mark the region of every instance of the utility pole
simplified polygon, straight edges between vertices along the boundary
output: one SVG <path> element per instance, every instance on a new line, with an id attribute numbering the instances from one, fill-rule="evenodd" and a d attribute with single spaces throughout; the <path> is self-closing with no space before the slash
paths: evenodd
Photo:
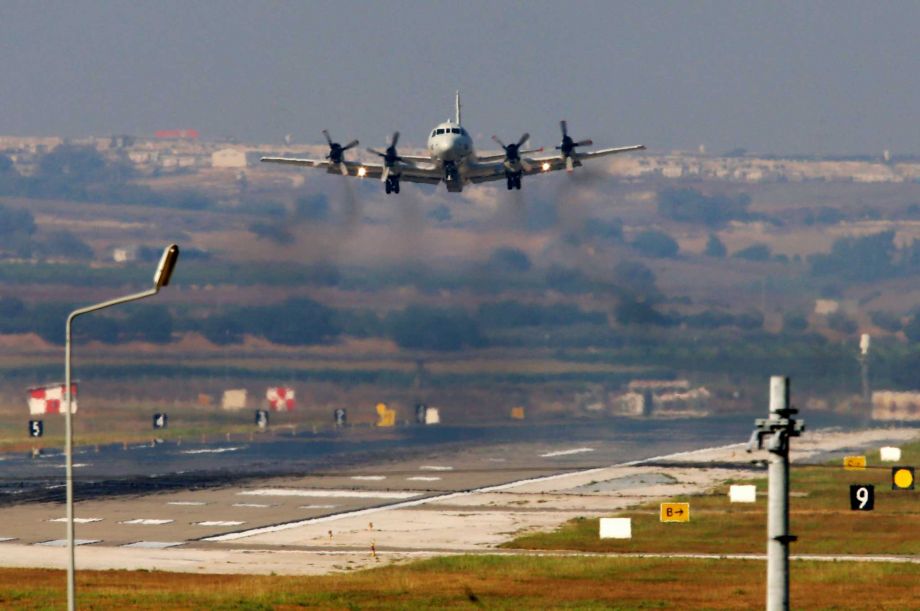
<path id="1" fill-rule="evenodd" d="M 767 439 L 767 449 L 769 453 L 768 478 L 769 483 L 768 498 L 767 577 L 767 611 L 788 611 L 790 607 L 789 586 L 789 544 L 798 538 L 789 534 L 789 442 L 791 437 L 798 437 L 805 428 L 804 422 L 798 422 L 791 417 L 799 411 L 790 406 L 789 378 L 784 376 L 771 376 L 770 383 L 769 419 L 755 419 L 755 427 L 747 451 L 752 452 L 755 444 L 759 449 L 764 447 L 764 439 Z"/>
<path id="2" fill-rule="evenodd" d="M 863 418 L 866 422 L 871 418 L 872 406 L 869 379 L 869 360 L 870 338 L 869 334 L 863 333 L 860 339 L 860 354 L 858 358 L 861 370 L 861 385 L 863 409 L 864 409 Z"/>

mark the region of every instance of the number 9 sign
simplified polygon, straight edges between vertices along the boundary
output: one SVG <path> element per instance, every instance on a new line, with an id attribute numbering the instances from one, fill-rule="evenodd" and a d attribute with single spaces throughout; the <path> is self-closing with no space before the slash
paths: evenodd
<path id="1" fill-rule="evenodd" d="M 874 508 L 874 485 L 867 485 L 855 484 L 850 486 L 850 500 L 851 510 L 862 511 L 872 511 Z"/>

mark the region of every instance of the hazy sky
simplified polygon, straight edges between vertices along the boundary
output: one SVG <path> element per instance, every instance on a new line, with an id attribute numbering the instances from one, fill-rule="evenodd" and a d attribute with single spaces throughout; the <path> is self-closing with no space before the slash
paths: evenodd
<path id="1" fill-rule="evenodd" d="M 279 141 L 288 132 L 301 142 L 319 142 L 324 126 L 342 141 L 358 136 L 364 145 L 382 145 L 391 130 L 401 130 L 405 142 L 422 145 L 430 127 L 452 114 L 454 89 L 462 89 L 465 127 L 486 138 L 495 132 L 509 140 L 528 130 L 535 144 L 556 145 L 559 118 L 568 118 L 573 135 L 604 145 L 644 143 L 654 149 L 707 147 L 713 153 L 739 146 L 763 152 L 920 153 L 920 2 L 694 2 L 382 1 L 374 2 L 196 1 L 1 1 L 0 12 L 0 134 L 77 136 L 122 133 L 146 135 L 160 128 L 197 127 L 205 138 L 230 136 L 249 141 Z"/>

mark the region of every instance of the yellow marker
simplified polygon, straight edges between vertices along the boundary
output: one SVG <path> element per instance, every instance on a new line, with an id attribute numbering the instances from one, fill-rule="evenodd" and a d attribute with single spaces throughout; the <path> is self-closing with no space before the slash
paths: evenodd
<path id="1" fill-rule="evenodd" d="M 670 502 L 672 503 L 660 503 L 660 522 L 689 522 L 690 518 L 690 503 L 685 503 Z"/>
<path id="2" fill-rule="evenodd" d="M 512 407 L 511 412 L 511 419 L 521 420 L 525 419 L 525 411 L 524 407 L 518 406 L 516 407 Z"/>
<path id="3" fill-rule="evenodd" d="M 914 489 L 915 480 L 913 467 L 892 467 L 892 490 L 910 490 Z"/>
<path id="4" fill-rule="evenodd" d="M 845 470 L 864 470 L 867 465 L 866 456 L 846 456 L 843 461 L 843 465 Z"/>

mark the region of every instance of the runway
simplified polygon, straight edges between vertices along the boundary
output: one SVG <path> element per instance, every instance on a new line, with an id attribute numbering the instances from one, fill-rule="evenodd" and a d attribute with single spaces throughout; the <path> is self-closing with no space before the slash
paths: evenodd
<path id="1" fill-rule="evenodd" d="M 573 517 L 601 515 L 650 499 L 700 491 L 723 479 L 744 476 L 724 465 L 750 465 L 751 456 L 743 451 L 742 419 L 713 434 L 699 435 L 702 423 L 651 423 L 622 434 L 591 427 L 568 431 L 565 440 L 550 440 L 559 431 L 528 429 L 530 441 L 427 444 L 407 444 L 402 448 L 392 439 L 384 441 L 386 450 L 364 449 L 361 461 L 339 463 L 335 455 L 316 461 L 327 468 L 314 468 L 303 474 L 261 475 L 265 462 L 254 473 L 241 469 L 221 482 L 167 491 L 123 487 L 112 494 L 101 494 L 76 502 L 78 557 L 109 568 L 152 567 L 171 570 L 314 573 L 342 570 L 342 557 L 323 553 L 340 551 L 357 565 L 410 558 L 413 552 L 452 553 L 490 550 L 520 531 L 551 528 Z M 7 566 L 56 566 L 65 534 L 63 503 L 37 501 L 10 503 L 0 509 L 0 564 Z M 241 467 L 241 458 L 259 450 L 230 442 L 197 449 L 227 451 L 181 455 L 224 461 L 224 470 Z M 812 454 L 854 443 L 842 432 L 837 437 L 819 437 Z M 308 561 L 283 555 L 265 559 L 272 551 L 316 551 Z M 898 432 L 881 431 L 875 437 L 887 440 Z M 172 449 L 163 461 L 180 460 Z M 706 437 L 705 451 L 698 437 Z M 751 474 L 763 473 L 751 465 Z"/>

